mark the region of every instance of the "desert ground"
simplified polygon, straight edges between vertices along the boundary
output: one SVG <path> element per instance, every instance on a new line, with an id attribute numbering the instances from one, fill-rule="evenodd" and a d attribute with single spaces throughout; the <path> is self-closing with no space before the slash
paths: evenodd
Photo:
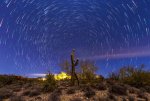
<path id="1" fill-rule="evenodd" d="M 147 86 L 138 88 L 128 85 L 124 84 L 111 80 L 104 80 L 100 82 L 92 84 L 80 84 L 78 87 L 77 85 L 73 86 L 69 85 L 69 81 L 71 80 L 65 80 L 57 81 L 57 87 L 52 91 L 44 92 L 43 89 L 43 82 L 45 81 L 35 79 L 33 80 L 20 80 L 13 82 L 10 83 L 12 84 L 6 84 L 2 86 L 1 84 L 0 89 L 0 101 L 150 101 L 150 86 Z"/>

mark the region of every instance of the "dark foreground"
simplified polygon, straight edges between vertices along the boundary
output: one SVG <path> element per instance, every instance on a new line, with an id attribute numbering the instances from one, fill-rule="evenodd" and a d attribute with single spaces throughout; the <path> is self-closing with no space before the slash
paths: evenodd
<path id="1" fill-rule="evenodd" d="M 104 80 L 98 83 L 92 84 L 82 84 L 79 86 L 69 86 L 68 83 L 69 80 L 57 81 L 58 85 L 58 87 L 52 91 L 48 92 L 44 92 L 43 89 L 43 81 L 37 79 L 33 79 L 21 78 L 17 77 L 19 78 L 15 81 L 7 80 L 7 83 L 4 85 L 3 86 L 1 81 L 0 90 L 0 101 L 150 101 L 150 86 L 148 86 L 136 88 L 132 86 L 116 82 L 117 81 L 108 80 Z"/>

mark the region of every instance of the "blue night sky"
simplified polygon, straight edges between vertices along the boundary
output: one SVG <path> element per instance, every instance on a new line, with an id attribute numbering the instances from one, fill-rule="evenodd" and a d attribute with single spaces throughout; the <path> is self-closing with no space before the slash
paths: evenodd
<path id="1" fill-rule="evenodd" d="M 106 76 L 108 72 L 115 71 L 122 66 L 127 65 L 139 66 L 141 64 L 145 64 L 146 69 L 150 69 L 150 0 L 0 0 L 0 74 L 14 74 L 23 75 L 27 76 L 35 74 L 41 74 L 45 73 L 49 70 L 55 73 L 60 71 L 59 65 L 60 61 L 66 59 L 70 59 L 70 53 L 72 49 L 76 49 L 76 55 L 80 60 L 85 59 L 91 60 L 96 62 L 96 64 L 100 69 L 96 72 Z"/>

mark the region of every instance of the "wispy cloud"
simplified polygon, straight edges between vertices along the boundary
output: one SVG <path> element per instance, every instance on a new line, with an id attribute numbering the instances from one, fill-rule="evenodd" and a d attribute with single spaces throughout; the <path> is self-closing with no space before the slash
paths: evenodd
<path id="1" fill-rule="evenodd" d="M 150 56 L 150 50 L 149 49 L 145 49 L 141 50 L 142 49 L 135 49 L 137 50 L 132 50 L 124 51 L 116 53 L 110 54 L 105 54 L 99 55 L 99 54 L 94 56 L 84 57 L 80 58 L 83 59 L 95 60 L 102 59 L 108 59 L 106 58 L 110 59 L 114 59 L 127 58 L 142 57 Z"/>
<path id="2" fill-rule="evenodd" d="M 35 74 L 30 74 L 27 76 L 32 77 L 45 77 L 46 75 L 47 74 L 37 73 L 33 73 Z"/>

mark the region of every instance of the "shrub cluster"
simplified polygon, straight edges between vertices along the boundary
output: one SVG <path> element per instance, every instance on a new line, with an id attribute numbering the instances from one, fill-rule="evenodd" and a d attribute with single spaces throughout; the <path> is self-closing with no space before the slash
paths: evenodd
<path id="1" fill-rule="evenodd" d="M 70 88 L 67 90 L 67 94 L 74 94 L 75 92 L 75 88 Z"/>
<path id="2" fill-rule="evenodd" d="M 53 74 L 47 74 L 46 76 L 46 80 L 44 81 L 43 88 L 44 93 L 45 92 L 49 92 L 53 91 L 57 88 L 57 84 Z"/>
<path id="3" fill-rule="evenodd" d="M 91 87 L 87 86 L 84 90 L 85 94 L 84 93 L 85 97 L 90 98 L 94 96 L 95 96 L 96 93 L 95 92 Z"/>
<path id="4" fill-rule="evenodd" d="M 109 88 L 109 92 L 112 93 L 120 95 L 127 95 L 127 88 L 120 85 L 119 85 L 115 84 L 117 85 L 113 85 Z"/>
<path id="5" fill-rule="evenodd" d="M 15 76 L 11 76 L 3 75 L 4 76 L 0 76 L 0 86 L 12 84 L 14 82 L 18 80 L 19 79 Z"/>
<path id="6" fill-rule="evenodd" d="M 110 79 L 117 80 L 123 83 L 128 84 L 133 86 L 138 87 L 150 86 L 150 72 L 148 71 L 146 71 L 142 68 L 144 68 L 144 65 L 139 66 L 141 67 L 136 68 L 132 66 L 126 66 L 120 69 L 117 73 L 113 73 L 110 75 Z"/>
<path id="7" fill-rule="evenodd" d="M 49 95 L 48 101 L 61 101 L 60 96 L 62 93 L 61 89 L 57 89 L 55 90 L 54 90 L 50 96 Z"/>

